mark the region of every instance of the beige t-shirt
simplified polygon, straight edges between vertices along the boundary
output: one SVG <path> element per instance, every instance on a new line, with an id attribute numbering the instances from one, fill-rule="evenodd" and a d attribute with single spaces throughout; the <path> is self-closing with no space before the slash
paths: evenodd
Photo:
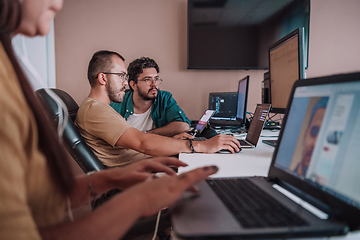
<path id="1" fill-rule="evenodd" d="M 117 166 L 122 165 L 131 161 L 135 161 L 149 157 L 149 156 L 131 149 L 127 149 L 120 146 L 115 145 L 119 138 L 128 130 L 133 127 L 127 123 L 125 119 L 112 108 L 106 104 L 91 98 L 86 98 L 79 108 L 75 122 L 81 134 L 97 156 L 106 166 Z"/>
<path id="2" fill-rule="evenodd" d="M 38 231 L 38 227 L 45 227 L 57 224 L 63 221 L 65 209 L 65 198 L 56 186 L 50 174 L 49 168 L 45 157 L 39 149 L 38 142 L 38 131 L 36 122 L 34 116 L 25 99 L 16 75 L 1 43 L 0 44 L 0 239 L 15 240 L 36 240 L 41 239 Z"/>

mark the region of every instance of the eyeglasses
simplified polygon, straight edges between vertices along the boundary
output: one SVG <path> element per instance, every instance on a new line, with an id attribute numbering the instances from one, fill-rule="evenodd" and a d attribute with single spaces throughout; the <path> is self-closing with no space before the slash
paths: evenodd
<path id="1" fill-rule="evenodd" d="M 140 80 L 137 81 L 142 81 L 146 83 L 146 84 L 150 86 L 154 80 L 155 84 L 155 85 L 159 85 L 161 84 L 163 80 L 159 77 L 152 78 L 150 77 L 146 77 Z"/>
<path id="2" fill-rule="evenodd" d="M 128 74 L 124 73 L 125 72 L 119 73 L 113 73 L 107 72 L 103 72 L 103 74 L 112 74 L 117 75 L 121 78 L 123 82 L 127 82 L 129 78 Z"/>

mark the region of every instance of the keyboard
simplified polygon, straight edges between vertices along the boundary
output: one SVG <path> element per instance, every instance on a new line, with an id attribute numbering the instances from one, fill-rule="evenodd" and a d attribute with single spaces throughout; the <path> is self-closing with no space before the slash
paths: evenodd
<path id="1" fill-rule="evenodd" d="M 192 140 L 197 141 L 203 141 L 208 140 L 204 137 L 196 137 Z"/>
<path id="2" fill-rule="evenodd" d="M 241 146 L 253 146 L 253 145 L 243 140 L 237 139 L 239 142 Z"/>
<path id="3" fill-rule="evenodd" d="M 228 179 L 223 178 L 221 179 L 210 179 L 206 180 L 211 187 L 233 215 L 241 224 L 245 228 L 283 227 L 294 226 L 304 226 L 309 224 L 306 221 L 302 219 L 295 213 L 291 211 L 254 184 L 249 179 L 235 178 Z"/>

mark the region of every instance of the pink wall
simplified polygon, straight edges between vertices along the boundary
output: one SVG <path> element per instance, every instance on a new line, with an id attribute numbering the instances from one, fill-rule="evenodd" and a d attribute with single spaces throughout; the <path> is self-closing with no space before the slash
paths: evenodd
<path id="1" fill-rule="evenodd" d="M 307 77 L 316 77 L 326 75 L 360 71 L 360 0 L 311 0 L 311 6 L 310 29 L 309 54 L 309 67 L 307 71 Z"/>
<path id="2" fill-rule="evenodd" d="M 55 42 L 57 87 L 66 90 L 79 104 L 88 95 L 89 85 L 86 78 L 87 65 L 93 53 L 98 50 L 105 49 L 117 51 L 125 57 L 128 63 L 137 57 L 148 56 L 155 59 L 160 67 L 160 75 L 165 80 L 161 88 L 172 92 L 179 105 L 186 113 L 190 119 L 198 119 L 207 106 L 209 92 L 236 91 L 238 80 L 245 76 L 250 75 L 248 110 L 253 111 L 257 103 L 261 102 L 261 86 L 264 70 L 186 70 L 186 0 L 133 0 L 125 1 L 103 0 L 77 0 L 75 1 L 65 1 L 63 9 L 57 16 L 55 20 Z M 358 11 L 360 7 L 360 0 L 312 0 L 311 5 L 309 68 L 307 72 L 307 77 L 318 76 L 341 72 L 360 71 L 360 44 L 360 15 Z"/>

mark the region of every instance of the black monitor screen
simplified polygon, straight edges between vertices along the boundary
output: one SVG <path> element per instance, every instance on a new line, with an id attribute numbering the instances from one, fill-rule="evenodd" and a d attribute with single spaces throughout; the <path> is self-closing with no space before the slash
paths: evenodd
<path id="1" fill-rule="evenodd" d="M 239 81 L 238 90 L 237 112 L 237 117 L 236 115 L 237 120 L 243 124 L 245 124 L 246 120 L 247 103 L 248 93 L 249 80 L 249 76 L 246 76 Z"/>
<path id="2" fill-rule="evenodd" d="M 238 97 L 238 93 L 236 92 L 217 92 L 213 93 L 209 93 L 209 109 L 214 110 L 215 110 L 215 113 L 211 119 L 215 120 L 236 121 L 237 105 Z"/>
<path id="3" fill-rule="evenodd" d="M 188 0 L 187 19 L 187 67 L 190 69 L 269 69 L 268 56 L 268 46 L 296 29 L 304 26 L 307 36 L 309 31 L 310 7 L 310 0 L 219 0 Z M 306 38 L 306 44 L 308 41 L 308 36 Z"/>
<path id="4" fill-rule="evenodd" d="M 269 48 L 270 84 L 269 83 L 270 91 L 270 100 L 272 107 L 271 112 L 284 113 L 286 108 L 290 93 L 293 85 L 295 81 L 301 78 L 304 78 L 305 73 L 303 55 L 303 29 L 297 29 L 278 41 Z"/>

